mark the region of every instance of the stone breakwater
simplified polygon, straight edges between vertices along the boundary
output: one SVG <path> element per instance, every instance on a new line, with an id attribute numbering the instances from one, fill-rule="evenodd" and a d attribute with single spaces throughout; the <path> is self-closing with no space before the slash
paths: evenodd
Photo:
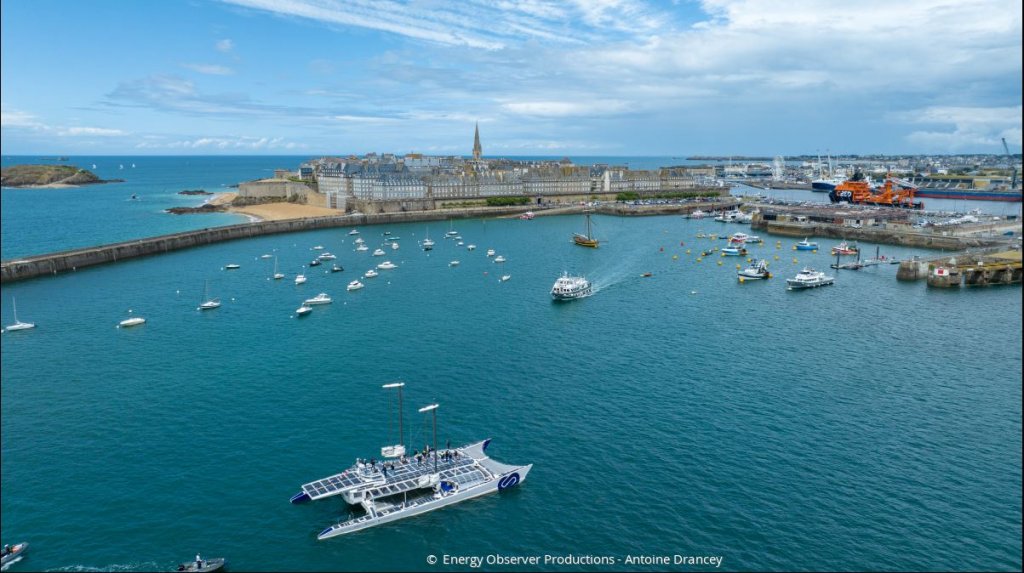
<path id="1" fill-rule="evenodd" d="M 424 211 L 399 213 L 363 214 L 256 222 L 184 232 L 136 240 L 3 261 L 0 265 L 0 284 L 73 271 L 82 268 L 217 243 L 266 235 L 342 227 L 464 218 L 492 217 L 525 212 L 525 207 L 490 207 L 458 209 L 441 211 Z"/>

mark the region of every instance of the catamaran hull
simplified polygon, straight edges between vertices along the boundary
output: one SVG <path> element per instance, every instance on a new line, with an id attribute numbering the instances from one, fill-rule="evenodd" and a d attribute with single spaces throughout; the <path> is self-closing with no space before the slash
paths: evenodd
<path id="1" fill-rule="evenodd" d="M 335 525 L 324 530 L 318 535 L 318 540 L 323 540 L 355 532 L 372 527 L 418 515 L 474 498 L 513 487 L 524 481 L 532 467 L 532 463 L 525 466 L 519 466 L 484 483 L 440 497 L 432 497 L 428 501 L 417 503 L 412 501 L 413 506 L 389 513 L 385 515 L 367 516 Z"/>

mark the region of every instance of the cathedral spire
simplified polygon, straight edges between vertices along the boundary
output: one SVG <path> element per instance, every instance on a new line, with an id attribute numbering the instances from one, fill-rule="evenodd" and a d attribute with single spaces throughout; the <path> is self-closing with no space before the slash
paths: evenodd
<path id="1" fill-rule="evenodd" d="M 482 152 L 479 135 L 478 121 L 475 128 L 474 143 L 472 152 L 474 160 L 480 160 Z"/>

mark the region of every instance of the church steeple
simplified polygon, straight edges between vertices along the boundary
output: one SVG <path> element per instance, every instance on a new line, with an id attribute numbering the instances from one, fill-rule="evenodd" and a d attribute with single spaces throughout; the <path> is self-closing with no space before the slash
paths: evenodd
<path id="1" fill-rule="evenodd" d="M 474 160 L 480 160 L 482 152 L 479 135 L 479 128 L 477 122 L 475 129 L 474 142 L 473 150 L 472 152 Z"/>

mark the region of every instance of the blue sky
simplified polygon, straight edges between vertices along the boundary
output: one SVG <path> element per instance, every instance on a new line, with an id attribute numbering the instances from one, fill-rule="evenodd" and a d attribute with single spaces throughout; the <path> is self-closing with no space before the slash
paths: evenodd
<path id="1" fill-rule="evenodd" d="M 1021 6 L 1016 0 L 830 0 L 659 2 L 632 0 L 476 0 L 444 1 L 308 0 L 112 1 L 2 0 L 2 131 L 3 154 L 340 154 L 368 152 L 470 154 L 474 122 L 479 122 L 485 155 L 794 155 L 804 153 L 1000 153 L 1004 136 L 1014 152 L 1021 151 Z"/>

